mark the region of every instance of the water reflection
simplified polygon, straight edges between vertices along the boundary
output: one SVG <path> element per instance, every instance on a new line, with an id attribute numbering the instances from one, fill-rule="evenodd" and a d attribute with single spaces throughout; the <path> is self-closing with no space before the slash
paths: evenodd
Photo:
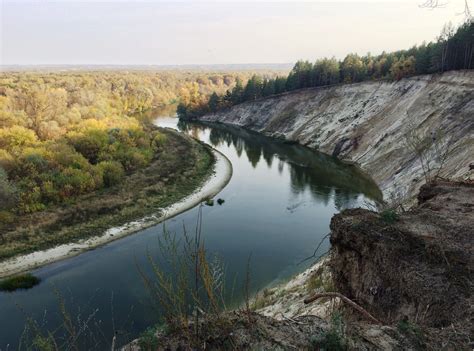
<path id="1" fill-rule="evenodd" d="M 356 167 L 342 162 L 334 158 L 298 145 L 279 142 L 264 136 L 240 128 L 219 124 L 212 124 L 201 122 L 194 122 L 178 121 L 178 128 L 198 139 L 205 139 L 205 134 L 209 133 L 208 142 L 217 149 L 223 145 L 234 147 L 239 158 L 244 154 L 254 169 L 264 161 L 270 170 L 274 161 L 278 163 L 278 172 L 282 173 L 285 166 L 289 169 L 291 184 L 291 190 L 295 196 L 310 190 L 314 200 L 327 204 L 333 197 L 337 210 L 354 207 L 359 204 L 359 194 L 363 194 L 369 199 L 376 201 L 382 199 L 382 194 L 374 182 Z"/>
<path id="2" fill-rule="evenodd" d="M 357 170 L 332 158 L 300 146 L 286 144 L 242 129 L 225 126 L 177 122 L 177 118 L 165 117 L 156 122 L 163 127 L 178 128 L 215 147 L 231 160 L 234 173 L 229 183 L 217 196 L 226 201 L 222 206 L 203 206 L 203 234 L 208 252 L 221 258 L 225 265 L 226 277 L 226 291 L 231 292 L 227 302 L 237 305 L 242 301 L 249 254 L 251 258 L 251 293 L 270 285 L 286 279 L 305 268 L 299 262 L 312 254 L 316 246 L 328 231 L 331 217 L 341 209 L 360 205 L 365 201 L 373 201 L 380 198 L 380 192 L 372 181 Z M 96 317 L 101 321 L 100 329 L 106 337 L 98 348 L 110 350 L 110 337 L 119 327 L 124 333 L 117 336 L 117 345 L 137 337 L 143 330 L 159 321 L 160 313 L 150 308 L 152 304 L 137 267 L 147 274 L 152 274 L 153 270 L 148 259 L 147 252 L 157 257 L 159 253 L 157 240 L 163 233 L 163 225 L 158 225 L 77 256 L 33 271 L 43 282 L 32 289 L 8 294 L 0 292 L 0 349 L 16 349 L 28 316 L 41 322 L 47 310 L 48 324 L 41 327 L 43 331 L 55 329 L 62 321 L 55 289 L 70 299 L 85 315 L 99 307 Z M 195 228 L 198 210 L 194 208 L 167 221 L 166 226 L 172 233 L 182 234 L 183 226 L 191 230 Z M 326 240 L 317 255 L 328 251 L 329 244 Z M 94 340 L 84 336 L 83 344 L 88 345 Z"/>

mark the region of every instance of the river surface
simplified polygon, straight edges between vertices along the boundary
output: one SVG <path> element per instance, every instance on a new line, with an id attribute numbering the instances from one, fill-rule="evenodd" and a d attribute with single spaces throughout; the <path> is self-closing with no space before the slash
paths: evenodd
<path id="1" fill-rule="evenodd" d="M 159 117 L 156 122 L 159 126 L 177 128 L 211 145 L 228 157 L 234 167 L 231 182 L 215 197 L 226 200 L 222 205 L 202 206 L 202 235 L 208 252 L 217 255 L 225 266 L 227 285 L 234 287 L 232 296 L 227 296 L 229 305 L 236 306 L 242 303 L 242 283 L 245 279 L 250 256 L 250 290 L 254 293 L 266 286 L 286 280 L 307 266 L 298 262 L 312 254 L 319 241 L 328 232 L 331 216 L 345 208 L 363 205 L 380 198 L 380 192 L 374 183 L 355 168 L 344 164 L 332 158 L 300 146 L 287 144 L 240 129 L 226 126 L 183 123 L 172 117 Z M 152 308 L 149 295 L 139 271 L 150 273 L 151 269 L 147 254 L 158 255 L 158 239 L 164 231 L 161 224 L 85 253 L 38 269 L 32 273 L 42 279 L 39 285 L 29 290 L 10 293 L 0 293 L 0 350 L 17 349 L 22 338 L 27 339 L 28 330 L 35 328 L 40 331 L 53 330 L 63 321 L 60 310 L 63 304 L 77 325 L 88 325 L 80 333 L 79 338 L 83 349 L 109 349 L 115 331 L 117 339 L 116 344 L 120 345 L 137 337 L 143 330 L 159 321 L 160 311 Z M 191 231 L 195 229 L 199 208 L 194 208 L 167 221 L 166 230 L 181 235 L 184 226 Z M 326 253 L 329 244 L 325 241 L 317 254 Z M 26 322 L 28 318 L 35 320 L 34 325 Z"/>

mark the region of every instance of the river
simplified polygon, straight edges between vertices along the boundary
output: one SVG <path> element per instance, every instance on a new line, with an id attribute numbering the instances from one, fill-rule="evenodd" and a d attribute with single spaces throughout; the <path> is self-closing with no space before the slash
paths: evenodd
<path id="1" fill-rule="evenodd" d="M 217 255 L 225 266 L 227 283 L 235 286 L 233 295 L 228 297 L 230 307 L 242 303 L 241 283 L 245 279 L 248 261 L 250 256 L 250 288 L 253 293 L 266 286 L 286 280 L 306 267 L 297 263 L 311 255 L 321 238 L 327 233 L 332 215 L 346 208 L 372 203 L 382 196 L 375 184 L 357 169 L 327 156 L 297 145 L 292 145 L 240 129 L 231 127 L 179 122 L 173 117 L 161 117 L 156 120 L 158 126 L 176 128 L 211 145 L 225 155 L 233 164 L 233 176 L 229 183 L 216 197 L 226 200 L 223 204 L 202 207 L 203 220 L 202 233 L 208 252 Z M 163 233 L 163 223 L 75 257 L 48 265 L 32 272 L 42 280 L 39 285 L 29 290 L 10 293 L 0 293 L 0 350 L 17 349 L 22 337 L 26 338 L 25 326 L 28 318 L 34 320 L 39 331 L 54 330 L 63 321 L 59 308 L 63 303 L 72 317 L 80 325 L 88 325 L 80 334 L 82 349 L 109 349 L 115 331 L 118 346 L 137 337 L 143 330 L 159 321 L 160 311 L 153 309 L 148 292 L 138 271 L 150 272 L 150 263 L 147 258 L 147 252 L 155 256 L 158 252 L 158 237 Z M 166 221 L 166 229 L 181 235 L 183 225 L 189 230 L 194 230 L 199 210 L 195 208 Z M 329 245 L 327 241 L 319 249 L 319 254 L 326 252 Z"/>

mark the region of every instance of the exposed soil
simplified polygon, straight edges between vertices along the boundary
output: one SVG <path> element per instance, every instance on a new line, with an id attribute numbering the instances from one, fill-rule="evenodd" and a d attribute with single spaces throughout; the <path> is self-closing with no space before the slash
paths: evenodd
<path id="1" fill-rule="evenodd" d="M 416 326 L 425 335 L 424 346 L 434 349 L 471 349 L 472 345 L 474 306 L 473 292 L 474 244 L 474 183 L 436 182 L 422 187 L 418 197 L 419 205 L 409 211 L 394 217 L 361 209 L 347 210 L 333 217 L 331 222 L 333 253 L 330 264 L 336 289 L 346 296 L 356 301 L 384 323 L 394 325 Z"/>

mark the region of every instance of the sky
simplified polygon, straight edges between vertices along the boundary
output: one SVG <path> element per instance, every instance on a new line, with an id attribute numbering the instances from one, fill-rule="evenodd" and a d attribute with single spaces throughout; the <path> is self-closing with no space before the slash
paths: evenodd
<path id="1" fill-rule="evenodd" d="M 448 21 L 457 24 L 463 21 L 463 0 L 446 0 L 447 4 L 443 8 L 431 9 L 419 7 L 426 0 L 312 1 L 303 2 L 291 1 L 151 1 L 113 0 L 91 1 L 64 0 L 50 1 L 0 0 L 1 21 L 0 26 L 0 65 L 88 64 L 147 65 L 277 63 L 290 63 L 302 59 L 314 60 L 320 57 L 332 57 L 341 58 L 350 52 L 362 54 L 402 49 L 434 39 Z"/>

